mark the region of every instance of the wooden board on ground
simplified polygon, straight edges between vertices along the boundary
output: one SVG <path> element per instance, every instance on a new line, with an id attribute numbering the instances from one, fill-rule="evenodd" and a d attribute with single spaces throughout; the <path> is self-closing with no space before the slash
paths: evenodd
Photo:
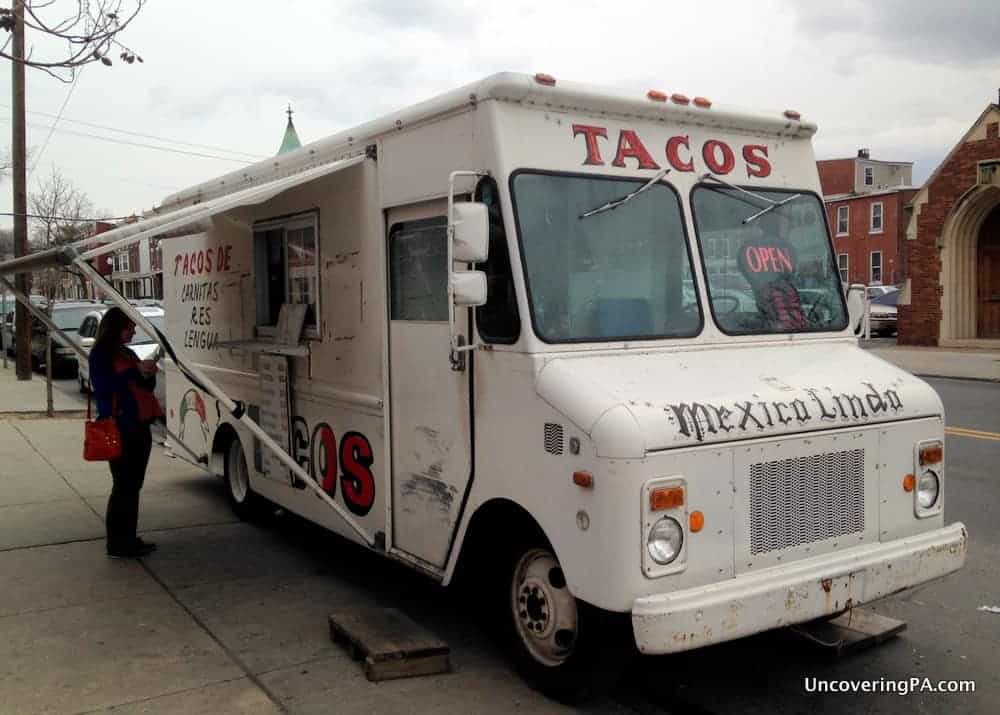
<path id="1" fill-rule="evenodd" d="M 450 672 L 450 649 L 447 644 L 396 609 L 360 606 L 335 612 L 329 616 L 330 634 L 334 642 L 344 645 L 354 660 L 363 660 L 366 677 L 373 681 Z"/>
<path id="2" fill-rule="evenodd" d="M 830 650 L 836 657 L 877 645 L 898 634 L 906 628 L 906 622 L 880 615 L 868 609 L 857 607 L 829 621 L 816 621 L 799 626 L 794 630 L 808 640 Z"/>

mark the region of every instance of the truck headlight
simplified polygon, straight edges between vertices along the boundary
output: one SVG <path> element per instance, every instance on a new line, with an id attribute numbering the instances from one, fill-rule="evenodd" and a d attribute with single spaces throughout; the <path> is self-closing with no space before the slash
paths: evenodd
<path id="1" fill-rule="evenodd" d="M 665 565 L 674 561 L 680 553 L 683 543 L 683 530 L 678 521 L 671 517 L 663 517 L 655 523 L 649 533 L 647 541 L 647 547 L 650 557 L 658 564 Z"/>
<path id="2" fill-rule="evenodd" d="M 917 487 L 917 497 L 920 508 L 924 509 L 928 509 L 934 506 L 938 499 L 939 495 L 939 480 L 937 474 L 931 470 L 925 470 L 920 477 Z"/>

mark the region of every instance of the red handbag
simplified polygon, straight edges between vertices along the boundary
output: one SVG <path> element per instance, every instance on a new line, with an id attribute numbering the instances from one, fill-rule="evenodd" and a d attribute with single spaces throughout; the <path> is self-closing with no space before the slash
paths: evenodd
<path id="1" fill-rule="evenodd" d="M 121 437 L 114 418 L 91 420 L 91 400 L 88 394 L 87 420 L 85 424 L 85 433 L 83 458 L 87 461 L 111 461 L 120 458 L 122 454 L 122 446 Z"/>

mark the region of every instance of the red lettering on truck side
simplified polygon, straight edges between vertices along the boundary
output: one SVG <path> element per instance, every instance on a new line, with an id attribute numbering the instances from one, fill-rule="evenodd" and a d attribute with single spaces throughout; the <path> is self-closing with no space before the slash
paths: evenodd
<path id="1" fill-rule="evenodd" d="M 374 502 L 375 494 L 374 477 L 370 468 L 374 461 L 371 445 L 362 433 L 348 432 L 342 439 L 340 447 L 340 459 L 342 471 L 341 482 L 343 496 L 346 505 L 351 512 L 358 516 L 365 516 L 370 510 Z"/>

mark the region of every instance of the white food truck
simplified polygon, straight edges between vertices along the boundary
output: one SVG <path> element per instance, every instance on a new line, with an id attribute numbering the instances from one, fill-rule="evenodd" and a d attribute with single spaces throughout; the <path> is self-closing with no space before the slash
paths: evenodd
<path id="1" fill-rule="evenodd" d="M 944 525 L 943 403 L 926 383 L 858 348 L 830 241 L 811 142 L 816 127 L 794 113 L 752 114 L 721 108 L 704 98 L 611 90 L 537 76 L 502 74 L 168 197 L 161 207 L 167 336 L 211 380 L 240 402 L 235 414 L 175 369 L 168 371 L 167 425 L 211 470 L 224 477 L 240 514 L 269 501 L 448 584 L 459 569 L 472 569 L 509 630 L 523 672 L 555 696 L 570 697 L 591 685 L 623 633 L 644 653 L 669 654 L 831 615 L 950 573 L 964 563 L 968 538 L 963 524 Z M 302 469 L 291 472 L 237 419 L 245 409 Z"/>

